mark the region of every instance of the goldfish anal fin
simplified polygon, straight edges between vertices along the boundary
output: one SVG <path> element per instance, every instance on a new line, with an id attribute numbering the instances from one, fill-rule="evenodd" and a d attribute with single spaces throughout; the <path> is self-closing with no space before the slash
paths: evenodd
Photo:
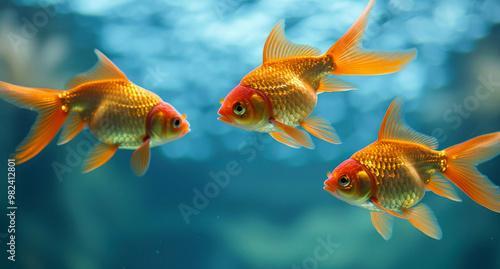
<path id="1" fill-rule="evenodd" d="M 150 158 L 150 138 L 147 138 L 143 144 L 133 153 L 130 164 L 133 171 L 137 176 L 142 176 L 147 170 L 149 166 Z"/>
<path id="2" fill-rule="evenodd" d="M 272 123 L 274 123 L 275 127 L 279 129 L 281 131 L 285 133 L 299 144 L 304 147 L 308 148 L 309 149 L 314 149 L 314 145 L 308 133 L 304 131 L 287 125 L 274 120 L 271 120 Z"/>
<path id="3" fill-rule="evenodd" d="M 273 28 L 268 37 L 265 43 L 264 47 L 263 58 L 263 62 L 271 60 L 281 59 L 299 56 L 315 56 L 320 54 L 319 49 L 311 46 L 306 45 L 296 44 L 288 40 L 285 35 L 284 30 L 284 21 L 280 20 Z"/>
<path id="4" fill-rule="evenodd" d="M 62 104 L 58 96 L 62 92 L 54 90 L 33 88 L 19 86 L 3 82 L 0 82 L 0 98 L 19 107 L 37 111 L 39 114 L 29 133 L 16 149 L 16 153 L 11 156 L 16 159 L 16 163 L 20 164 L 27 161 L 32 158 L 42 150 L 54 137 L 64 123 L 68 115 L 62 108 Z"/>
<path id="5" fill-rule="evenodd" d="M 446 169 L 443 173 L 444 176 L 456 185 L 472 199 L 481 205 L 495 212 L 500 213 L 500 188 L 492 182 L 484 175 L 479 172 L 476 166 L 481 163 L 487 161 L 496 156 L 500 153 L 500 132 L 496 132 L 479 136 L 444 150 L 448 160 L 448 164 Z"/>
<path id="6" fill-rule="evenodd" d="M 73 138 L 85 127 L 86 123 L 81 117 L 79 113 L 75 112 L 72 113 L 71 112 L 63 127 L 62 133 L 61 133 L 57 144 L 60 145 L 64 144 L 68 142 Z"/>
<path id="7" fill-rule="evenodd" d="M 112 145 L 101 143 L 96 143 L 85 160 L 83 164 L 82 173 L 86 173 L 91 171 L 97 168 L 107 162 L 115 153 L 119 146 L 117 145 Z"/>
<path id="8" fill-rule="evenodd" d="M 323 118 L 319 116 L 316 116 L 308 118 L 304 121 L 299 124 L 307 131 L 313 135 L 328 142 L 332 143 L 337 144 L 341 143 L 339 138 L 335 130 L 328 121 Z"/>
<path id="9" fill-rule="evenodd" d="M 427 188 L 436 194 L 450 199 L 454 201 L 460 202 L 462 201 L 456 192 L 453 186 L 443 175 L 436 173 L 431 176 L 430 182 L 426 184 Z"/>
<path id="10" fill-rule="evenodd" d="M 419 133 L 414 130 L 405 122 L 403 113 L 401 108 L 403 103 L 402 98 L 398 97 L 391 103 L 385 115 L 378 134 L 378 140 L 395 140 L 399 141 L 415 143 L 423 145 L 428 147 L 431 149 L 436 149 L 438 146 L 438 142 L 436 138 L 432 137 Z"/>
<path id="11" fill-rule="evenodd" d="M 415 227 L 427 235 L 435 239 L 440 240 L 442 237 L 442 232 L 436 217 L 433 212 L 429 207 L 421 203 L 415 206 L 405 209 L 402 212 Z"/>
<path id="12" fill-rule="evenodd" d="M 374 204 L 387 213 L 393 216 L 400 218 L 406 219 L 408 217 L 406 217 L 395 212 L 388 209 L 387 209 L 379 204 L 377 200 L 378 199 L 372 198 L 371 199 L 371 200 Z"/>
<path id="13" fill-rule="evenodd" d="M 336 78 L 332 76 L 328 76 L 321 80 L 317 92 L 319 94 L 324 92 L 343 91 L 353 90 L 357 89 L 357 87 L 340 79 Z"/>
<path id="14" fill-rule="evenodd" d="M 128 80 L 124 73 L 110 60 L 103 54 L 99 50 L 95 49 L 94 51 L 98 57 L 98 61 L 92 68 L 85 72 L 77 75 L 71 79 L 67 82 L 65 88 L 67 89 L 71 89 L 80 85 L 84 83 L 99 80 L 119 79 Z"/>
<path id="15" fill-rule="evenodd" d="M 326 54 L 332 58 L 336 68 L 331 73 L 337 75 L 370 75 L 385 74 L 395 72 L 405 68 L 414 58 L 416 54 L 416 49 L 404 51 L 393 51 L 389 52 L 383 51 L 374 51 L 366 50 L 360 46 L 366 29 L 369 14 L 376 0 L 371 0 L 361 15 L 343 36 L 330 48 Z"/>
<path id="16" fill-rule="evenodd" d="M 372 222 L 375 228 L 379 233 L 385 240 L 389 240 L 391 238 L 392 234 L 392 230 L 394 218 L 393 216 L 384 212 L 379 212 L 371 211 L 371 216 Z"/>
<path id="17" fill-rule="evenodd" d="M 283 132 L 273 132 L 269 133 L 273 138 L 279 142 L 291 147 L 296 148 L 300 148 L 301 146 L 300 144 L 291 137 L 285 133 Z"/>

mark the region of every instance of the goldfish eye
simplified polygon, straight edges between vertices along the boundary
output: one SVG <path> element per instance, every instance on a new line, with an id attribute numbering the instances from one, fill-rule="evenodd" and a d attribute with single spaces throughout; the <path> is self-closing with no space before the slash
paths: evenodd
<path id="1" fill-rule="evenodd" d="M 171 122 L 173 128 L 176 129 L 180 127 L 181 125 L 181 119 L 177 117 L 174 117 Z"/>
<path id="2" fill-rule="evenodd" d="M 347 176 L 343 175 L 345 176 L 341 176 L 338 180 L 339 185 L 342 187 L 346 187 L 350 185 L 350 180 Z"/>
<path id="3" fill-rule="evenodd" d="M 246 109 L 245 110 L 245 106 L 239 102 L 236 102 L 233 106 L 233 111 L 236 115 L 240 116 L 244 114 Z"/>

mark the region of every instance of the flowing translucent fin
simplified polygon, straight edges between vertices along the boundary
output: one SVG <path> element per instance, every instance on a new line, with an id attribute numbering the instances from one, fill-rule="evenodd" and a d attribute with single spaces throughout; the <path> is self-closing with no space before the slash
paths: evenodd
<path id="1" fill-rule="evenodd" d="M 319 116 L 312 117 L 308 117 L 305 121 L 299 124 L 307 131 L 313 135 L 328 142 L 332 143 L 337 144 L 341 143 L 339 138 L 335 130 L 328 121 L 323 118 Z"/>
<path id="2" fill-rule="evenodd" d="M 276 125 L 274 126 L 283 132 L 284 132 L 290 137 L 296 141 L 299 144 L 309 149 L 314 149 L 314 145 L 308 133 L 302 130 L 297 129 L 276 121 L 272 120 L 271 121 Z"/>
<path id="3" fill-rule="evenodd" d="M 86 123 L 81 117 L 79 113 L 75 112 L 69 114 L 69 116 L 64 125 L 57 144 L 60 145 L 64 144 L 68 142 L 73 138 L 85 127 Z"/>
<path id="4" fill-rule="evenodd" d="M 415 227 L 427 235 L 435 239 L 440 240 L 442 237 L 442 232 L 436 217 L 433 212 L 429 207 L 421 203 L 413 207 L 405 209 L 402 212 Z"/>
<path id="5" fill-rule="evenodd" d="M 68 115 L 62 108 L 62 104 L 59 97 L 60 91 L 45 89 L 32 88 L 19 86 L 3 82 L 0 82 L 0 98 L 21 108 L 29 109 L 37 111 L 39 115 L 25 139 L 20 143 L 12 157 L 16 159 L 16 163 L 20 164 L 29 160 L 39 153 L 54 137 L 64 123 Z"/>
<path id="6" fill-rule="evenodd" d="M 366 50 L 360 46 L 365 32 L 369 14 L 376 0 L 371 0 L 361 15 L 345 34 L 330 48 L 326 54 L 333 58 L 336 67 L 332 74 L 341 75 L 368 75 L 385 74 L 395 72 L 405 68 L 414 58 L 416 54 L 416 49 L 401 51 L 388 51 Z"/>
<path id="7" fill-rule="evenodd" d="M 448 165 L 443 175 L 457 186 L 476 202 L 485 207 L 493 211 L 500 213 L 500 190 L 498 186 L 494 184 L 485 176 L 478 171 L 476 166 L 493 158 L 500 153 L 500 132 L 496 132 L 476 137 L 460 144 L 451 147 L 445 150 L 445 153 L 448 158 Z"/>
<path id="8" fill-rule="evenodd" d="M 115 153 L 119 146 L 117 145 L 111 145 L 100 143 L 96 143 L 85 160 L 83 164 L 82 173 L 86 173 L 91 171 L 97 168 L 107 162 Z"/>
<path id="9" fill-rule="evenodd" d="M 128 80 L 124 73 L 110 60 L 103 54 L 99 50 L 95 49 L 94 51 L 98 57 L 98 61 L 92 68 L 85 72 L 77 75 L 68 81 L 65 87 L 67 89 L 71 89 L 75 87 L 84 83 L 98 80 L 119 79 Z"/>
<path id="10" fill-rule="evenodd" d="M 388 214 L 384 212 L 379 212 L 371 211 L 371 216 L 372 222 L 375 228 L 379 233 L 385 240 L 389 240 L 391 238 L 392 234 L 392 230 L 394 218 L 393 216 Z"/>
<path id="11" fill-rule="evenodd" d="M 430 182 L 426 184 L 427 188 L 436 194 L 450 199 L 454 201 L 460 202 L 462 201 L 456 192 L 453 186 L 443 175 L 436 173 L 431 176 Z"/>
<path id="12" fill-rule="evenodd" d="M 337 78 L 330 76 L 328 76 L 321 80 L 320 83 L 319 87 L 317 91 L 318 94 L 325 92 L 340 91 L 344 91 L 353 90 L 357 89 L 357 87 L 351 84 Z"/>
<path id="13" fill-rule="evenodd" d="M 296 148 L 300 148 L 301 146 L 300 144 L 291 137 L 285 133 L 283 132 L 273 132 L 269 133 L 273 138 L 279 142 L 291 147 Z"/>
<path id="14" fill-rule="evenodd" d="M 312 46 L 297 44 L 293 43 L 286 38 L 284 31 L 284 21 L 280 20 L 273 28 L 270 33 L 265 43 L 264 47 L 263 58 L 263 62 L 271 60 L 281 59 L 299 56 L 315 56 L 320 54 L 320 50 Z"/>
<path id="15" fill-rule="evenodd" d="M 398 97 L 392 102 L 387 111 L 385 115 L 381 126 L 379 131 L 378 140 L 395 140 L 414 143 L 420 144 L 428 147 L 431 149 L 436 149 L 438 146 L 438 142 L 436 138 L 425 135 L 417 132 L 407 125 L 404 120 L 404 116 L 401 109 L 403 103 L 402 98 Z"/>
<path id="16" fill-rule="evenodd" d="M 150 138 L 148 138 L 133 154 L 130 163 L 131 167 L 133 171 L 137 176 L 141 176 L 144 175 L 147 170 L 149 166 L 150 158 L 150 148 L 149 141 L 150 143 Z"/>

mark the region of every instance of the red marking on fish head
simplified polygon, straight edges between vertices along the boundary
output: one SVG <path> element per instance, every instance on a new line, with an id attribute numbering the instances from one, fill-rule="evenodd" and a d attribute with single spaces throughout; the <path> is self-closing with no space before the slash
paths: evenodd
<path id="1" fill-rule="evenodd" d="M 221 99 L 221 106 L 218 112 L 220 116 L 218 119 L 232 126 L 251 131 L 256 129 L 269 122 L 270 114 L 270 104 L 264 93 L 248 87 L 238 85 L 223 99 Z"/>
<path id="2" fill-rule="evenodd" d="M 171 105 L 165 102 L 162 102 L 154 107 L 148 115 L 146 122 L 146 129 L 149 135 L 152 139 L 159 140 L 163 143 L 169 142 L 177 139 L 183 136 L 191 130 L 189 128 L 190 124 L 186 119 L 186 115 L 182 114 L 182 115 Z"/>
<path id="3" fill-rule="evenodd" d="M 325 183 L 324 189 L 326 190 L 334 196 L 341 200 L 354 205 L 360 204 L 365 202 L 371 198 L 374 184 L 376 183 L 370 171 L 358 162 L 352 159 L 348 159 L 340 164 L 329 176 Z"/>

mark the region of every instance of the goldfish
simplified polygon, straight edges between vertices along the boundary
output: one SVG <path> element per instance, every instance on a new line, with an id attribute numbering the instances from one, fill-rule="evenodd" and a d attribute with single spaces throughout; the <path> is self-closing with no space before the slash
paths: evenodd
<path id="1" fill-rule="evenodd" d="M 106 163 L 119 148 L 135 150 L 131 158 L 130 164 L 134 173 L 139 176 L 143 175 L 149 166 L 150 156 L 150 148 L 170 142 L 180 138 L 190 131 L 188 122 L 185 115 L 180 113 L 171 105 L 163 100 L 156 94 L 138 86 L 130 81 L 121 70 L 104 55 L 96 49 L 98 61 L 91 69 L 74 77 L 67 82 L 65 91 L 24 87 L 11 84 L 4 82 L 0 82 L 0 98 L 21 108 L 30 109 L 38 112 L 38 116 L 29 133 L 16 149 L 16 153 L 12 155 L 18 165 L 29 160 L 39 153 L 55 136 L 62 126 L 62 131 L 57 145 L 65 144 L 73 138 L 86 126 L 99 142 L 93 146 L 88 156 L 83 163 L 83 173 L 88 172 Z"/>
<path id="2" fill-rule="evenodd" d="M 396 98 L 388 108 L 379 131 L 377 141 L 360 150 L 336 167 L 334 171 L 328 174 L 324 189 L 340 200 L 371 211 L 372 224 L 384 239 L 389 240 L 391 236 L 394 217 L 406 219 L 418 229 L 427 235 L 438 240 L 442 238 L 442 231 L 432 210 L 421 202 L 426 190 L 455 201 L 461 200 L 451 182 L 477 203 L 495 212 L 500 213 L 500 189 L 485 176 L 478 171 L 477 165 L 493 158 L 500 153 L 500 132 L 482 135 L 440 151 L 436 150 L 438 146 L 437 139 L 417 132 L 406 124 L 401 108 L 403 102 L 401 98 Z"/>
<path id="3" fill-rule="evenodd" d="M 361 15 L 343 36 L 324 54 L 320 54 L 319 49 L 308 45 L 296 44 L 287 39 L 284 32 L 284 24 L 282 19 L 272 29 L 264 45 L 263 58 L 263 63 L 244 77 L 239 84 L 224 98 L 220 100 L 221 106 L 218 112 L 220 120 L 232 126 L 246 130 L 268 133 L 278 141 L 294 148 L 303 147 L 313 149 L 314 145 L 308 133 L 331 143 L 341 143 L 335 130 L 327 120 L 319 116 L 308 117 L 316 106 L 318 94 L 325 92 L 345 91 L 355 89 L 352 85 L 331 75 L 373 75 L 393 73 L 405 68 L 414 58 L 416 54 L 416 49 L 389 52 L 363 49 L 361 45 L 370 11 L 376 0 L 371 0 Z M 305 130 L 297 129 L 299 125 Z"/>

